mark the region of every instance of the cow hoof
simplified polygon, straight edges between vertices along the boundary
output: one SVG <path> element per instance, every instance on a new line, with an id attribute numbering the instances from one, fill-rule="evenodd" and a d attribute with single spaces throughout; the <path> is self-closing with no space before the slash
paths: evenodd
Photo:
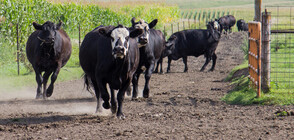
<path id="1" fill-rule="evenodd" d="M 117 116 L 118 119 L 123 120 L 125 119 L 125 117 L 123 113 L 118 113 Z"/>
<path id="2" fill-rule="evenodd" d="M 105 109 L 109 109 L 110 108 L 110 104 L 108 102 L 104 102 L 102 105 Z"/>
<path id="3" fill-rule="evenodd" d="M 51 97 L 53 92 L 53 86 L 49 86 L 49 87 L 46 91 L 46 95 L 47 97 Z"/>
<path id="4" fill-rule="evenodd" d="M 143 90 L 143 96 L 144 98 L 148 98 L 149 96 L 149 89 L 147 88 Z"/>
<path id="5" fill-rule="evenodd" d="M 35 99 L 43 99 L 43 96 L 39 94 L 40 95 L 37 95 Z"/>
<path id="6" fill-rule="evenodd" d="M 132 97 L 132 101 L 137 101 L 138 99 L 138 97 Z"/>
<path id="7" fill-rule="evenodd" d="M 149 98 L 149 93 L 144 93 L 143 96 L 145 98 Z"/>
<path id="8" fill-rule="evenodd" d="M 209 72 L 213 72 L 214 70 L 215 69 L 210 69 Z"/>

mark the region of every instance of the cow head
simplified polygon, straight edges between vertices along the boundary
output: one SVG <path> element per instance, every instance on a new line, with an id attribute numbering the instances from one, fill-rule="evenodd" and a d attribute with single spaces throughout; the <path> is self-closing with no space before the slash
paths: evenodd
<path id="1" fill-rule="evenodd" d="M 135 38 L 139 36 L 143 33 L 143 30 L 139 29 L 135 29 L 131 31 L 128 30 L 128 29 L 121 25 L 118 25 L 118 26 L 112 29 L 108 29 L 104 27 L 98 29 L 99 33 L 105 36 L 106 37 L 111 38 L 112 54 L 115 57 L 113 58 L 118 58 L 122 59 L 127 55 L 129 47 L 129 39 L 131 38 Z"/>
<path id="2" fill-rule="evenodd" d="M 165 44 L 165 49 L 163 53 L 163 57 L 164 57 L 168 56 L 172 54 L 175 48 L 175 45 L 178 38 L 174 35 L 171 35 L 167 42 Z"/>
<path id="3" fill-rule="evenodd" d="M 213 20 L 209 22 L 208 21 L 207 28 L 208 30 L 211 26 L 214 30 L 219 31 L 220 31 L 220 25 L 218 21 L 219 20 L 214 20 L 213 22 Z"/>
<path id="4" fill-rule="evenodd" d="M 44 44 L 49 45 L 53 45 L 55 41 L 56 37 L 56 31 L 60 29 L 62 25 L 62 22 L 60 22 L 57 24 L 52 23 L 54 22 L 48 21 L 46 22 L 42 25 L 39 24 L 35 22 L 33 22 L 33 25 L 36 30 L 40 30 L 41 31 L 38 35 L 37 38 L 42 42 L 41 45 Z"/>
<path id="5" fill-rule="evenodd" d="M 219 41 L 220 37 L 221 37 L 221 33 L 220 26 L 217 21 L 210 21 L 212 22 L 208 22 L 207 27 L 207 29 L 210 37 L 211 35 L 212 37 L 215 41 Z"/>
<path id="6" fill-rule="evenodd" d="M 156 19 L 155 19 L 151 22 L 149 24 L 143 20 L 141 19 L 140 21 L 136 22 L 135 23 L 135 18 L 133 17 L 131 21 L 132 25 L 132 29 L 142 29 L 143 31 L 143 33 L 140 37 L 139 35 L 137 42 L 138 40 L 138 45 L 139 47 L 146 46 L 147 43 L 148 45 L 149 41 L 149 30 L 153 28 L 157 24 L 158 20 Z"/>

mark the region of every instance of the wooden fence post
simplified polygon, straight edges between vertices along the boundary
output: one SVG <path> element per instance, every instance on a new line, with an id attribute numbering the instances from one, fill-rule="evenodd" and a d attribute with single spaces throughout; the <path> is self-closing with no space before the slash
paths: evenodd
<path id="1" fill-rule="evenodd" d="M 257 21 L 261 22 L 262 18 L 261 14 L 261 10 L 262 0 L 255 0 L 255 14 L 254 21 Z"/>
<path id="2" fill-rule="evenodd" d="M 271 30 L 270 26 L 271 20 L 271 13 L 267 12 L 266 8 L 265 10 L 266 11 L 262 13 L 262 43 L 261 60 L 262 64 L 261 65 L 262 69 L 261 70 L 262 77 L 261 82 L 261 87 L 264 92 L 269 92 L 270 86 L 270 38 Z"/>

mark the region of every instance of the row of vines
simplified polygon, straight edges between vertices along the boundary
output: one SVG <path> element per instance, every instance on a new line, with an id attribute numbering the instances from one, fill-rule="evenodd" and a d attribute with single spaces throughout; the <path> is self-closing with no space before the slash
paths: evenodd
<path id="1" fill-rule="evenodd" d="M 226 15 L 230 15 L 230 14 L 234 15 L 236 13 L 232 13 L 231 11 L 218 10 L 214 10 L 208 9 L 207 10 L 191 11 L 185 11 L 181 12 L 181 18 L 184 19 L 189 19 L 199 21 L 203 21 L 209 19 L 209 20 L 212 19 L 218 19 L 218 18 L 223 16 Z"/>

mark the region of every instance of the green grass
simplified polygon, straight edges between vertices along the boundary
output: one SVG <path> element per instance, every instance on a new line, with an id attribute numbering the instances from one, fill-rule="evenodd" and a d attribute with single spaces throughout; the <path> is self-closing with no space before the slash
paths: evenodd
<path id="1" fill-rule="evenodd" d="M 290 94 L 273 92 L 272 91 L 268 93 L 261 93 L 261 96 L 258 98 L 256 98 L 256 91 L 253 89 L 249 87 L 249 81 L 248 77 L 242 76 L 236 78 L 232 80 L 232 84 L 236 87 L 221 99 L 229 104 L 240 105 L 250 105 L 254 104 L 265 105 L 293 105 L 294 103 L 294 94 Z M 230 75 L 231 75 L 238 70 L 240 70 L 249 65 L 246 62 L 241 65 L 237 67 L 232 71 Z"/>

